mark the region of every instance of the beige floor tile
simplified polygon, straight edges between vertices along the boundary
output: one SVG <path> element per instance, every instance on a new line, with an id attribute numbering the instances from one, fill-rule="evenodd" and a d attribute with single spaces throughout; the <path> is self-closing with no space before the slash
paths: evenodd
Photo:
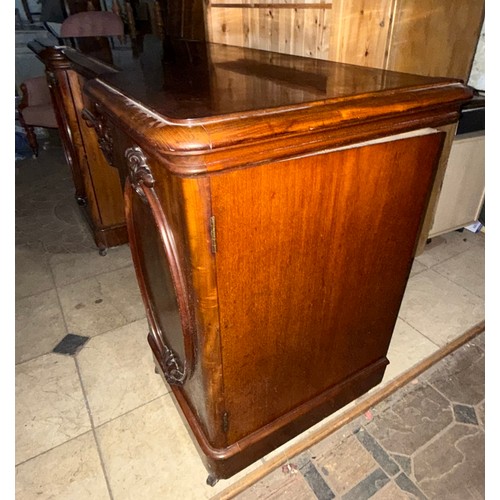
<path id="1" fill-rule="evenodd" d="M 81 500 L 104 500 L 110 498 L 102 469 L 93 434 L 88 432 L 57 447 L 16 467 L 16 500 L 70 499 Z"/>
<path id="2" fill-rule="evenodd" d="M 427 269 L 427 266 L 426 266 L 418 261 L 416 258 L 413 263 L 412 268 L 410 274 L 410 276 L 412 276 Z"/>
<path id="3" fill-rule="evenodd" d="M 16 414 L 15 426 L 16 430 L 16 464 L 20 463 L 67 441 L 90 430 L 91 425 L 74 359 L 68 356 L 53 354 L 48 354 L 16 366 L 16 398 L 15 402 Z"/>
<path id="4" fill-rule="evenodd" d="M 17 299 L 37 294 L 54 288 L 54 283 L 49 265 L 48 264 L 46 255 L 39 251 L 29 248 L 17 247 L 15 251 L 15 297 Z"/>
<path id="5" fill-rule="evenodd" d="M 59 295 L 65 319 L 70 332 L 79 335 L 92 336 L 109 331 L 146 316 L 138 288 L 133 267 L 129 267 L 108 272 L 57 288 Z"/>
<path id="6" fill-rule="evenodd" d="M 484 308 L 484 300 L 471 293 L 448 279 L 432 270 L 427 270 L 410 278 L 403 300 L 399 315 L 404 321 L 439 346 L 443 346 L 484 319 L 485 315 Z"/>
<path id="7" fill-rule="evenodd" d="M 97 277 L 102 288 L 108 295 L 113 297 L 114 303 L 126 318 L 128 323 L 145 317 L 145 310 L 138 285 L 135 271 L 133 265 L 112 272 L 102 274 Z"/>
<path id="8" fill-rule="evenodd" d="M 475 247 L 443 262 L 433 267 L 433 270 L 444 276 L 473 293 L 478 296 L 484 298 L 485 296 L 485 258 L 484 249 L 476 245 Z"/>
<path id="9" fill-rule="evenodd" d="M 62 313 L 55 288 L 32 296 L 23 298 L 16 301 L 15 310 L 15 332 L 16 344 L 15 355 L 16 363 L 28 360 L 51 351 L 67 333 L 65 327 Z"/>
<path id="10" fill-rule="evenodd" d="M 155 373 L 151 350 L 147 341 L 148 324 L 144 319 L 90 339 L 77 356 L 77 360 L 80 370 L 82 381 L 94 423 L 97 426 L 140 406 L 166 393 L 167 389 L 161 377 Z"/>
<path id="11" fill-rule="evenodd" d="M 485 232 L 472 233 L 467 231 L 464 231 L 466 237 L 471 240 L 470 241 L 476 245 L 481 246 L 484 250 L 485 246 L 486 238 Z"/>
<path id="12" fill-rule="evenodd" d="M 166 395 L 97 428 L 97 436 L 114 499 L 118 500 L 143 498 L 148 499 L 171 499 L 196 500 L 213 497 L 216 490 L 205 484 L 207 473 L 190 437 L 187 432 L 169 395 Z"/>
<path id="13" fill-rule="evenodd" d="M 390 363 L 386 369 L 382 384 L 386 383 L 408 370 L 437 351 L 439 347 L 402 320 L 398 319 L 391 341 L 387 357 Z"/>
<path id="14" fill-rule="evenodd" d="M 127 244 L 108 249 L 106 256 L 101 256 L 96 249 L 78 253 L 55 254 L 50 257 L 50 265 L 54 274 L 55 282 L 57 286 L 63 286 L 87 278 L 128 266 L 132 265 L 132 260 L 129 246 Z"/>
<path id="15" fill-rule="evenodd" d="M 465 251 L 470 249 L 484 241 L 483 237 L 468 231 L 461 232 L 454 231 L 432 238 L 431 242 L 427 244 L 422 254 L 416 258 L 417 261 L 429 268 Z"/>

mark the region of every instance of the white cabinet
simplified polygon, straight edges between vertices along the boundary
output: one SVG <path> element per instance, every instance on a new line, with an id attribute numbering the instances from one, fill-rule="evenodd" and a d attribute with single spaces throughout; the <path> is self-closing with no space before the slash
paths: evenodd
<path id="1" fill-rule="evenodd" d="M 456 136 L 453 142 L 436 209 L 432 226 L 428 236 L 430 238 L 464 227 L 478 220 L 479 214 L 484 200 L 485 182 L 485 139 L 484 130 Z"/>

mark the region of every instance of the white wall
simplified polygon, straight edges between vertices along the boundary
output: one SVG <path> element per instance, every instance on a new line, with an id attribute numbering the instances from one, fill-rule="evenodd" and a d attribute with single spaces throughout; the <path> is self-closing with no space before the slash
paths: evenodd
<path id="1" fill-rule="evenodd" d="M 483 22 L 481 33 L 479 38 L 468 84 L 475 88 L 479 90 L 485 90 L 485 26 Z"/>

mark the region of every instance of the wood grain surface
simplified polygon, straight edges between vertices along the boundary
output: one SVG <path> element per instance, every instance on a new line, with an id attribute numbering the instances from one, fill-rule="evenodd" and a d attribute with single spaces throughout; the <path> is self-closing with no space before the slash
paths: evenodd
<path id="1" fill-rule="evenodd" d="M 385 356 L 407 280 L 422 214 L 433 178 L 442 138 L 440 133 L 357 148 L 215 176 L 211 180 L 213 212 L 217 221 L 217 277 L 219 296 L 222 359 L 227 410 L 230 416 L 228 440 L 232 443 Z"/>

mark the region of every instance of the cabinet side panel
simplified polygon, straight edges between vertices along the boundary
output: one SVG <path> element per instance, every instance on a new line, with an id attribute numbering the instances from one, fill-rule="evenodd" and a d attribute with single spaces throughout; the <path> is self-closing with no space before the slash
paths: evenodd
<path id="1" fill-rule="evenodd" d="M 213 176 L 211 180 L 212 204 L 217 223 L 217 251 L 216 258 L 225 400 L 228 417 L 228 443 L 240 439 L 385 357 L 408 277 L 418 234 L 442 143 L 442 133 L 332 152 Z"/>

